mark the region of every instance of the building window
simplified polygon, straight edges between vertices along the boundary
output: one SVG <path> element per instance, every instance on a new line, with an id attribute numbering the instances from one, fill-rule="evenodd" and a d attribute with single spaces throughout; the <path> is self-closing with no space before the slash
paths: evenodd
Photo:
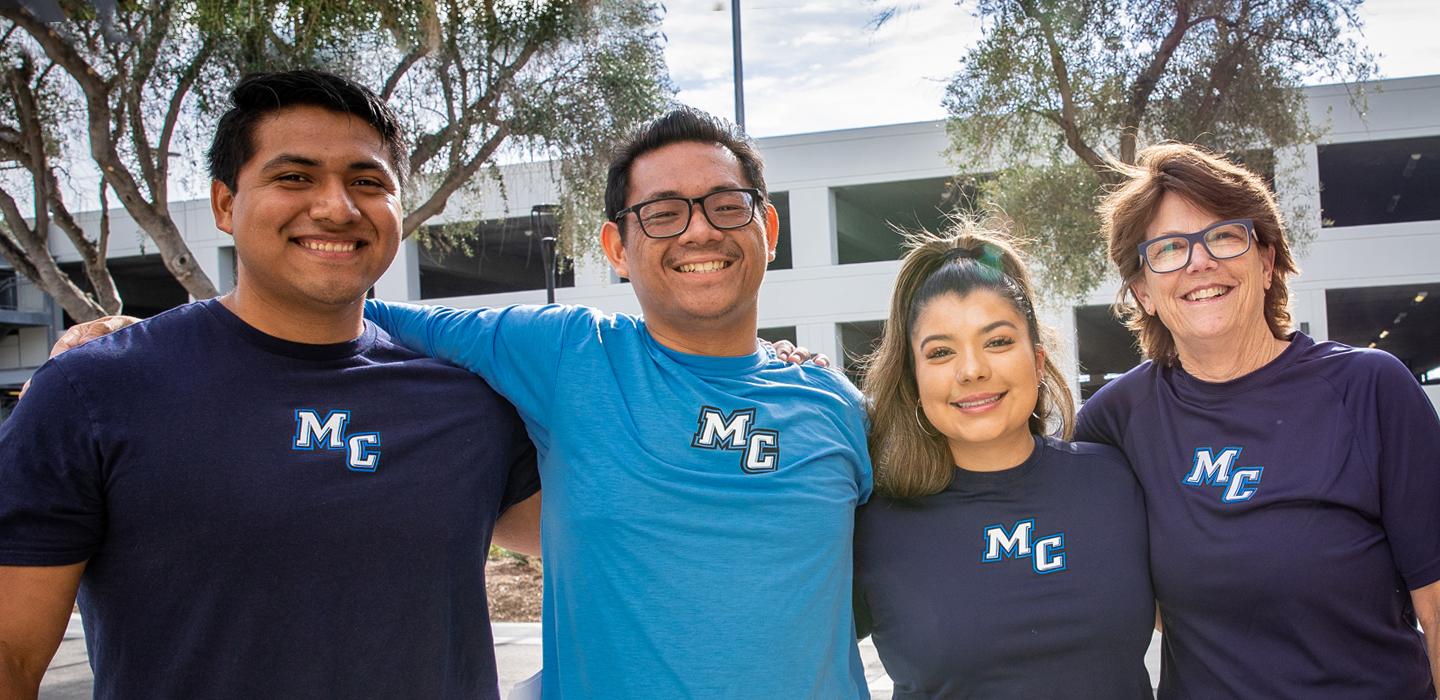
<path id="1" fill-rule="evenodd" d="M 878 348 L 879 343 L 883 334 L 884 320 L 837 323 L 840 338 L 841 362 L 843 370 L 853 383 L 859 384 L 860 378 L 861 360 Z"/>
<path id="2" fill-rule="evenodd" d="M 163 258 L 157 254 L 111 258 L 107 260 L 106 264 L 123 305 L 123 314 L 142 318 L 148 318 L 191 301 L 189 294 L 164 265 Z M 60 267 L 79 288 L 88 293 L 93 293 L 93 288 L 80 263 L 66 263 Z M 67 313 L 64 317 L 64 322 L 67 327 L 76 323 Z"/>
<path id="3" fill-rule="evenodd" d="M 762 339 L 769 342 L 774 342 L 785 340 L 796 344 L 797 327 L 793 326 L 781 326 L 775 327 L 761 328 L 757 330 L 757 335 Z"/>
<path id="4" fill-rule="evenodd" d="M 1318 157 L 1322 226 L 1337 227 L 1434 220 L 1440 217 L 1440 148 L 1440 136 L 1325 145 L 1318 146 Z"/>
<path id="5" fill-rule="evenodd" d="M 923 229 L 939 231 L 945 228 L 950 215 L 973 208 L 976 194 L 973 178 L 940 177 L 917 180 L 859 185 L 833 188 L 838 256 L 840 264 L 896 260 L 903 254 L 901 230 Z"/>
<path id="6" fill-rule="evenodd" d="M 1080 400 L 1086 400 L 1101 387 L 1139 364 L 1141 360 L 1134 335 L 1115 317 L 1107 304 L 1075 307 L 1076 334 L 1078 353 Z"/>
<path id="7" fill-rule="evenodd" d="M 775 253 L 775 259 L 769 263 L 768 270 L 792 269 L 790 206 L 788 192 L 769 192 L 771 204 L 776 208 L 779 224 L 779 235 Z"/>
<path id="8" fill-rule="evenodd" d="M 1376 348 L 1390 353 L 1399 359 L 1423 384 L 1440 385 L 1440 283 L 1375 287 L 1332 289 L 1326 291 L 1327 316 L 1330 339 L 1356 347 Z"/>
<path id="9" fill-rule="evenodd" d="M 452 226 L 430 226 L 430 236 L 419 245 L 421 298 L 429 299 L 545 289 L 546 285 L 540 238 L 532 232 L 529 216 L 478 222 L 470 230 L 456 232 Z M 556 288 L 574 287 L 574 268 L 568 261 L 561 261 L 561 271 L 556 276 Z M 443 241 L 439 236 L 448 228 L 451 238 Z"/>

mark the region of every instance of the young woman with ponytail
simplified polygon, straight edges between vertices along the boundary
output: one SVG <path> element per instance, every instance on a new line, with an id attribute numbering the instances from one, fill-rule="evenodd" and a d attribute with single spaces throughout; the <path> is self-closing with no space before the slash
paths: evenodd
<path id="1" fill-rule="evenodd" d="M 944 234 L 922 233 L 910 236 L 880 347 L 866 361 L 862 387 L 872 401 L 870 450 L 875 466 L 875 497 L 857 514 L 855 591 L 858 634 L 871 634 L 899 698 L 998 697 L 1093 698 L 1151 698 L 1144 658 L 1154 620 L 1144 501 L 1122 453 L 1107 446 L 1067 442 L 1074 423 L 1073 400 L 1066 380 L 1052 360 L 1054 336 L 1037 322 L 1033 288 L 1024 262 L 1006 235 L 963 221 Z"/>

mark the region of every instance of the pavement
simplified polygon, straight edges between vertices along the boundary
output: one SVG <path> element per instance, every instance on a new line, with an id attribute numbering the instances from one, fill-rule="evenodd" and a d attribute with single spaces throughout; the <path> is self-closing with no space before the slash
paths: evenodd
<path id="1" fill-rule="evenodd" d="M 41 685 L 40 700 L 83 700 L 92 697 L 92 676 L 78 615 L 73 615 L 60 647 Z M 502 697 L 507 697 L 512 686 L 536 673 L 541 667 L 541 635 L 539 623 L 493 623 L 493 631 L 497 668 Z M 868 639 L 861 642 L 860 651 L 873 700 L 892 700 L 893 684 L 881 664 L 873 644 Z M 1159 633 L 1155 633 L 1146 656 L 1146 665 L 1150 672 L 1152 688 L 1158 684 L 1159 662 Z"/>

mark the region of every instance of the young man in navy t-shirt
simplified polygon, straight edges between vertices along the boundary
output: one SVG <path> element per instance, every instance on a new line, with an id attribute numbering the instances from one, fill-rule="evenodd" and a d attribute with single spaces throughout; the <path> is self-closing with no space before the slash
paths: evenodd
<path id="1" fill-rule="evenodd" d="M 61 637 L 78 591 L 98 697 L 498 697 L 483 566 L 497 518 L 511 506 L 506 522 L 535 515 L 538 481 L 533 450 L 513 409 L 471 373 L 403 349 L 361 318 L 364 294 L 393 259 L 400 240 L 405 145 L 393 112 L 364 88 L 332 75 L 302 71 L 249 77 L 233 91 L 234 107 L 221 120 L 210 154 L 215 225 L 236 238 L 237 288 L 222 298 L 183 306 L 62 355 L 39 369 L 25 400 L 0 430 L 0 697 L 33 696 Z"/>

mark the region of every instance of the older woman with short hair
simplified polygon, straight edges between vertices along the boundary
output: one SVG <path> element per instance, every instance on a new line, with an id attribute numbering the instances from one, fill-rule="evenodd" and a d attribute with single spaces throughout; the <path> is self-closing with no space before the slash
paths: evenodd
<path id="1" fill-rule="evenodd" d="M 1291 328 L 1286 279 L 1297 272 L 1273 196 L 1258 175 L 1191 146 L 1169 144 L 1146 149 L 1122 186 L 1106 197 L 1101 209 L 1112 258 L 1124 282 L 1117 308 L 1136 334 L 1148 361 L 1101 389 L 1080 411 L 1076 439 L 1115 444 L 1127 455 L 1147 498 L 1153 580 L 1164 626 L 1160 698 L 1434 698 L 1432 675 L 1440 650 L 1440 423 L 1413 375 L 1390 354 L 1313 340 Z M 1417 616 L 1430 638 L 1416 630 Z"/>

